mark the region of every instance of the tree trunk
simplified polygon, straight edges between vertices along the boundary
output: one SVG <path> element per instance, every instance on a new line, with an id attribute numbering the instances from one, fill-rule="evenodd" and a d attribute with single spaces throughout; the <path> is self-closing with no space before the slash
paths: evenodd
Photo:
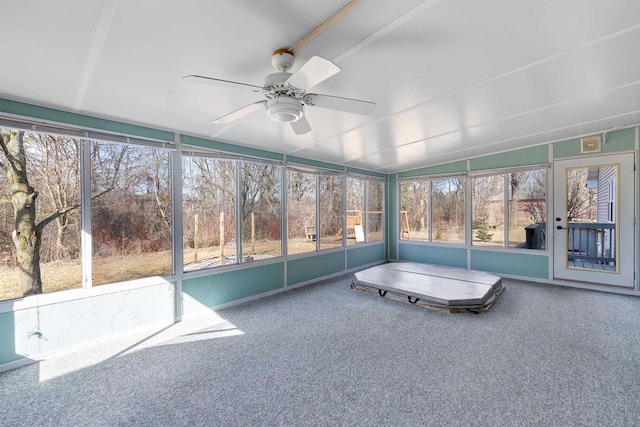
<path id="1" fill-rule="evenodd" d="M 29 186 L 30 191 L 26 192 L 19 191 L 14 193 L 12 199 L 16 216 L 15 229 L 12 234 L 13 241 L 15 245 L 17 261 L 20 269 L 20 282 L 23 296 L 42 293 L 42 286 L 40 266 L 40 256 L 41 234 L 35 223 L 35 200 L 38 194 Z"/>
<path id="2" fill-rule="evenodd" d="M 29 185 L 26 168 L 26 162 L 23 141 L 24 132 L 12 130 L 10 131 L 2 129 L 2 147 L 6 160 L 2 165 L 10 185 L 15 216 L 15 229 L 12 233 L 12 238 L 16 248 L 16 256 L 20 271 L 21 288 L 24 296 L 42 293 L 40 262 L 41 231 L 36 224 L 36 200 L 38 193 Z"/>
<path id="3" fill-rule="evenodd" d="M 522 181 L 523 173 L 512 173 L 509 180 L 511 189 L 511 197 L 509 209 L 509 226 L 516 229 L 518 222 L 519 196 L 519 192 L 520 182 Z"/>
<path id="4" fill-rule="evenodd" d="M 66 214 L 60 216 L 56 218 L 57 231 L 56 240 L 56 259 L 60 260 L 67 257 L 67 252 L 65 246 L 65 233 L 68 226 L 68 218 Z"/>

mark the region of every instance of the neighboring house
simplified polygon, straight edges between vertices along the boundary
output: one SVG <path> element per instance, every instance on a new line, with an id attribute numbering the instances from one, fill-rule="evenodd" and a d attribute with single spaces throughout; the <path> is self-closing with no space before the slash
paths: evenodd
<path id="1" fill-rule="evenodd" d="M 521 182 L 516 195 L 518 206 L 516 219 L 510 218 L 510 223 L 525 226 L 540 221 L 532 215 L 536 210 L 543 209 L 546 205 L 545 194 L 540 192 L 539 186 L 532 182 Z M 504 196 L 502 192 L 494 195 L 488 199 L 487 216 L 486 222 L 489 227 L 502 225 L 504 217 L 504 210 L 503 206 Z M 513 196 L 509 191 L 508 199 L 511 204 Z M 544 218 L 547 212 L 540 212 L 538 215 Z"/>
<path id="2" fill-rule="evenodd" d="M 589 178 L 587 182 L 588 189 L 594 182 L 597 193 L 596 210 L 596 222 L 606 224 L 616 224 L 616 171 L 615 167 L 604 167 L 589 169 Z M 613 229 L 605 229 L 602 244 L 602 248 L 598 248 L 603 257 L 615 257 L 615 228 Z M 592 174 L 596 176 L 591 180 Z"/>

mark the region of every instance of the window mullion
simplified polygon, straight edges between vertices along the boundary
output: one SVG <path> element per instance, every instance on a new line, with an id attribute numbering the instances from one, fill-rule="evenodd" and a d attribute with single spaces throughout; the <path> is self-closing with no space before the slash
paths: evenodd
<path id="1" fill-rule="evenodd" d="M 242 175 L 241 162 L 237 161 L 235 163 L 235 177 L 236 175 L 235 190 L 236 198 L 235 196 L 236 226 L 236 260 L 238 264 L 242 264 L 243 248 L 243 238 L 242 234 L 243 222 L 243 216 L 241 196 L 242 194 Z"/>
<path id="2" fill-rule="evenodd" d="M 368 181 L 364 181 L 364 191 L 363 222 L 363 227 L 364 231 L 365 243 L 369 242 L 368 221 L 368 207 L 369 183 Z"/>
<path id="3" fill-rule="evenodd" d="M 319 175 L 315 175 L 315 196 L 316 218 L 315 224 L 316 226 L 316 251 L 320 251 L 320 237 L 321 239 L 320 230 L 320 213 L 321 215 L 320 208 L 320 179 Z"/>
<path id="4" fill-rule="evenodd" d="M 432 203 L 433 195 L 433 185 L 432 180 L 429 180 L 428 189 L 428 201 L 427 199 L 428 205 L 428 241 L 432 243 L 433 225 L 433 208 L 432 210 L 433 202 Z"/>
<path id="5" fill-rule="evenodd" d="M 81 162 L 80 166 L 81 180 L 81 255 L 82 285 L 83 289 L 90 289 L 92 286 L 92 244 L 91 221 L 91 144 L 89 140 L 83 139 L 81 145 Z"/>
<path id="6" fill-rule="evenodd" d="M 283 256 L 288 255 L 288 217 L 287 219 L 289 189 L 288 188 L 288 173 L 286 168 L 282 168 L 281 177 L 281 252 Z"/>
<path id="7" fill-rule="evenodd" d="M 509 241 L 510 215 L 509 182 L 510 182 L 509 177 L 510 173 L 505 171 L 503 178 L 504 182 L 503 187 L 504 188 L 503 195 L 504 199 L 503 216 L 503 238 L 504 240 L 503 247 L 509 248 Z"/>
<path id="8" fill-rule="evenodd" d="M 178 149 L 171 153 L 171 179 L 172 187 L 171 191 L 172 219 L 172 267 L 175 283 L 175 311 L 174 316 L 176 320 L 181 320 L 183 311 L 182 277 L 184 268 L 184 245 L 182 194 L 183 187 L 182 172 L 182 151 Z M 176 144 L 179 144 L 179 138 L 176 134 Z"/>

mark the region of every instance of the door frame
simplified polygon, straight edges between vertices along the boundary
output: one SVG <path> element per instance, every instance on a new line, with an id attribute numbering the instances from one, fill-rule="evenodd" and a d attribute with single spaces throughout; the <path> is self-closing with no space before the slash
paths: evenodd
<path id="1" fill-rule="evenodd" d="M 636 198 L 635 191 L 636 183 L 635 160 L 635 153 L 615 153 L 576 158 L 555 160 L 553 164 L 553 214 L 550 219 L 551 223 L 550 231 L 553 237 L 552 250 L 552 272 L 554 280 L 564 280 L 635 289 L 636 248 L 636 230 L 635 226 L 636 208 Z M 566 169 L 572 169 L 608 165 L 618 165 L 618 170 L 616 182 L 616 243 L 617 271 L 603 271 L 570 267 L 567 265 L 568 239 L 566 212 Z M 633 179 L 626 179 L 630 174 Z"/>

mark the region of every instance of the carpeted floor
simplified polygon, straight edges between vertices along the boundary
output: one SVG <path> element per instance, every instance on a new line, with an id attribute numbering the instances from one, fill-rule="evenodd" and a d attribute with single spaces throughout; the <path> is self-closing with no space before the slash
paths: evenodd
<path id="1" fill-rule="evenodd" d="M 509 425 L 563 425 L 623 426 L 638 425 L 640 418 L 640 298 L 506 280 L 506 290 L 488 314 L 446 314 L 349 290 L 350 278 L 344 277 L 216 312 L 218 320 L 208 323 L 192 319 L 161 331 L 138 345 L 127 343 L 117 349 L 96 347 L 0 374 L 0 426 L 135 425 L 162 426 L 335 425 Z M 95 364 L 79 368 L 82 358 L 93 359 Z"/>

